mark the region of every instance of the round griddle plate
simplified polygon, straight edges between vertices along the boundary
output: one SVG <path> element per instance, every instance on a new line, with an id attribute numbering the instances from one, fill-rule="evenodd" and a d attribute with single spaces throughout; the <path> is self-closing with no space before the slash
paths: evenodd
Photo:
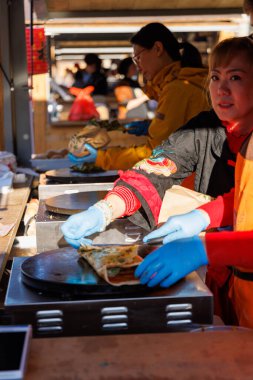
<path id="1" fill-rule="evenodd" d="M 83 192 L 68 194 L 64 194 L 46 199 L 45 204 L 48 211 L 59 214 L 70 215 L 86 210 L 91 206 L 100 200 L 104 198 L 107 193 L 106 191 L 95 191 L 93 192 Z"/>
<path id="2" fill-rule="evenodd" d="M 80 258 L 76 250 L 69 247 L 68 247 L 41 253 L 27 259 L 22 263 L 21 270 L 21 275 L 23 283 L 37 290 L 60 294 L 62 296 L 83 296 L 87 297 L 115 295 L 138 294 L 149 291 L 148 287 L 141 285 L 112 286 L 99 277 L 86 261 Z"/>
<path id="3" fill-rule="evenodd" d="M 61 169 L 46 171 L 45 175 L 47 179 L 57 182 L 64 183 L 93 183 L 114 182 L 118 177 L 118 172 L 116 171 L 104 171 L 100 173 L 99 172 L 95 173 L 91 173 L 87 174 L 73 171 L 69 168 L 63 168 L 65 169 Z"/>

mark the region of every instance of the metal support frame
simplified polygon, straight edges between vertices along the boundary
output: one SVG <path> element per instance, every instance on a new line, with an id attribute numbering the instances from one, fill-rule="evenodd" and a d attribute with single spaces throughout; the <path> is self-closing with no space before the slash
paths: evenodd
<path id="1" fill-rule="evenodd" d="M 11 81 L 10 79 L 9 54 L 9 46 L 8 23 L 8 6 L 6 1 L 0 1 L 0 19 L 1 27 L 0 40 L 1 60 L 2 72 L 4 72 L 2 82 L 2 86 L 1 90 L 3 93 L 4 102 L 3 103 L 3 133 L 3 140 L 4 140 L 2 144 L 5 150 L 10 152 L 14 152 L 13 143 L 12 123 L 11 100 L 11 90 L 10 85 Z"/>
<path id="2" fill-rule="evenodd" d="M 1 9 L 1 43 L 0 47 L 1 49 L 2 65 L 10 81 L 4 81 L 4 127 L 5 149 L 12 152 L 16 155 L 17 159 L 19 165 L 26 166 L 30 165 L 31 151 L 32 142 L 31 139 L 31 121 L 29 104 L 28 83 L 26 54 L 25 33 L 24 10 L 23 1 L 17 0 L 10 0 L 2 2 Z M 13 82 L 13 87 L 8 85 Z"/>

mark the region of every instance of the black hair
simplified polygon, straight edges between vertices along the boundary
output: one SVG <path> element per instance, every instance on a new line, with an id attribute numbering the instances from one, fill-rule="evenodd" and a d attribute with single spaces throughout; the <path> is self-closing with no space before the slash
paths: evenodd
<path id="1" fill-rule="evenodd" d="M 141 28 L 138 32 L 131 37 L 130 41 L 132 44 L 136 44 L 142 46 L 143 48 L 150 49 L 154 46 L 155 42 L 158 41 L 162 43 L 164 48 L 173 61 L 181 61 L 182 67 L 203 67 L 201 56 L 198 50 L 191 44 L 187 42 L 179 43 L 171 31 L 164 25 L 160 23 L 150 23 Z M 180 52 L 181 48 L 183 50 L 181 55 Z"/>
<path id="2" fill-rule="evenodd" d="M 99 70 L 100 70 L 101 66 L 101 61 L 97 54 L 91 53 L 87 54 L 84 58 L 84 60 L 87 65 L 91 65 L 95 64 L 96 65 L 96 69 Z"/>
<path id="3" fill-rule="evenodd" d="M 126 58 L 121 61 L 120 62 L 118 66 L 118 73 L 122 75 L 127 76 L 127 75 L 129 68 L 133 63 L 133 61 L 131 57 L 128 57 Z"/>
<path id="4" fill-rule="evenodd" d="M 77 70 L 74 74 L 74 79 L 77 80 L 82 80 L 83 79 L 83 75 L 81 70 Z"/>
<path id="5" fill-rule="evenodd" d="M 181 43 L 180 42 L 180 47 L 183 48 L 183 53 L 181 57 L 181 66 L 184 67 L 188 67 L 203 68 L 202 58 L 200 53 L 196 47 L 190 43 L 186 41 Z"/>

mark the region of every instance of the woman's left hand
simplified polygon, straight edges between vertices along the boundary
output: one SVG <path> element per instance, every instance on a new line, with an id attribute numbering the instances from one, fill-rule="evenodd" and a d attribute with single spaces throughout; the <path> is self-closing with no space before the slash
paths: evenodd
<path id="1" fill-rule="evenodd" d="M 137 268 L 135 271 L 135 276 L 139 278 L 141 284 L 145 284 L 149 287 L 153 287 L 159 285 L 162 287 L 168 287 L 203 265 L 208 265 L 208 260 L 206 250 L 204 244 L 198 236 L 194 237 L 175 241 L 167 244 L 161 247 L 149 254 Z"/>

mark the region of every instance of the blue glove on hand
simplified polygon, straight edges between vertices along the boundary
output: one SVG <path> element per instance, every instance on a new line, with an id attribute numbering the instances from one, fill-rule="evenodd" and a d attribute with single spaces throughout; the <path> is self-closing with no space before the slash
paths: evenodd
<path id="1" fill-rule="evenodd" d="M 159 285 L 162 287 L 168 287 L 184 277 L 201 266 L 209 263 L 204 245 L 198 236 L 193 236 L 195 237 L 175 241 L 167 244 L 161 247 L 149 254 L 137 268 L 134 275 L 140 279 L 141 284 L 147 284 L 147 286 L 152 287 Z"/>
<path id="2" fill-rule="evenodd" d="M 70 216 L 67 220 L 61 227 L 62 232 L 66 241 L 75 248 L 79 248 L 80 244 L 86 244 L 91 245 L 92 241 L 89 239 L 84 239 L 84 237 L 88 236 L 96 232 L 100 232 L 104 230 L 105 221 L 105 217 L 102 210 L 96 207 L 92 206 L 87 210 L 74 215 Z"/>
<path id="3" fill-rule="evenodd" d="M 84 146 L 90 153 L 89 155 L 82 157 L 75 157 L 72 153 L 68 153 L 68 157 L 71 162 L 75 164 L 92 163 L 93 163 L 96 161 L 97 155 L 97 149 L 96 149 L 89 144 L 85 144 Z"/>
<path id="4" fill-rule="evenodd" d="M 143 135 L 147 135 L 148 133 L 149 126 L 151 122 L 150 120 L 144 120 L 142 121 L 134 121 L 130 123 L 124 125 L 125 129 L 127 129 L 127 133 L 132 134 L 139 136 Z"/>
<path id="5" fill-rule="evenodd" d="M 152 239 L 163 237 L 166 236 L 163 240 L 163 244 L 179 239 L 190 237 L 197 235 L 202 231 L 209 225 L 210 221 L 208 214 L 199 210 L 194 210 L 188 213 L 180 215 L 176 215 L 168 218 L 168 219 L 161 227 L 145 236 L 143 240 L 145 243 Z"/>

